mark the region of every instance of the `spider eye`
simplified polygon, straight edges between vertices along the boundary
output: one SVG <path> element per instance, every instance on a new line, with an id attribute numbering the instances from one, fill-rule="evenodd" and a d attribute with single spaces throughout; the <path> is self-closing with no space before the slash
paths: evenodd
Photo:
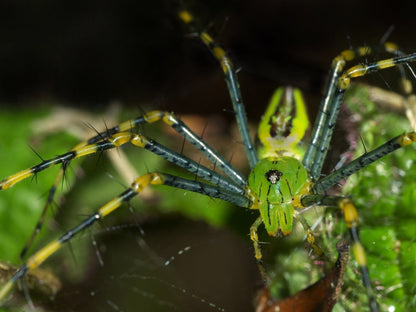
<path id="1" fill-rule="evenodd" d="M 265 174 L 266 179 L 272 184 L 276 184 L 280 179 L 280 177 L 284 174 L 278 170 L 274 169 L 267 171 Z"/>

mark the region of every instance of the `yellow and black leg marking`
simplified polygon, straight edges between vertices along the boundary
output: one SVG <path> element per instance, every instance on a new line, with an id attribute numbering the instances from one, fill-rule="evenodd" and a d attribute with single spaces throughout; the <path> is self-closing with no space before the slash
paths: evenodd
<path id="1" fill-rule="evenodd" d="M 240 193 L 244 192 L 243 188 L 245 184 L 244 178 L 226 161 L 205 142 L 191 130 L 180 120 L 176 118 L 173 114 L 161 111 L 153 111 L 128 121 L 99 133 L 95 136 L 77 145 L 69 152 L 43 162 L 37 165 L 17 173 L 7 178 L 0 182 L 0 190 L 6 189 L 11 187 L 15 184 L 44 170 L 54 165 L 61 164 L 62 166 L 58 173 L 53 185 L 49 191 L 48 197 L 40 217 L 31 236 L 21 252 L 21 258 L 22 260 L 33 241 L 36 235 L 41 229 L 46 213 L 53 201 L 59 183 L 63 177 L 66 169 L 72 160 L 92 153 L 101 152 L 107 149 L 117 147 L 130 141 L 137 146 L 142 147 L 178 165 L 195 173 L 198 172 L 197 176 L 204 178 L 208 181 Z M 154 141 L 132 132 L 133 128 L 143 124 L 156 122 L 161 120 L 173 128 L 200 151 L 231 179 L 230 181 L 203 166 L 172 151 Z"/>
<path id="2" fill-rule="evenodd" d="M 306 240 L 317 256 L 326 258 L 325 255 L 324 251 L 320 246 L 318 243 L 317 239 L 313 233 L 312 229 L 311 228 L 304 217 L 303 217 L 301 213 L 299 213 L 295 215 L 296 219 L 301 223 L 304 229 L 306 237 Z"/>
<path id="3" fill-rule="evenodd" d="M 345 220 L 350 233 L 354 254 L 361 271 L 363 284 L 366 289 L 370 302 L 370 311 L 378 311 L 378 308 L 373 290 L 371 286 L 364 248 L 360 242 L 358 231 L 358 214 L 351 200 L 347 199 L 341 199 L 323 195 L 306 195 L 301 202 L 305 206 L 309 206 L 313 204 L 317 204 L 325 206 L 337 206 L 343 211 Z M 313 185 L 312 189 L 316 194 L 321 193 L 342 180 L 359 171 L 379 159 L 402 147 L 409 145 L 416 142 L 416 132 L 410 132 L 398 136 L 385 143 L 373 150 L 352 161 L 348 164 L 319 180 Z"/>
<path id="4" fill-rule="evenodd" d="M 44 208 L 32 234 L 21 253 L 21 258 L 23 259 L 28 249 L 32 243 L 36 235 L 41 229 L 46 213 L 53 201 L 57 188 L 65 173 L 66 169 L 72 160 L 86 154 L 85 150 L 92 150 L 96 149 L 96 152 L 111 148 L 105 141 L 111 140 L 112 136 L 125 132 L 129 132 L 133 133 L 133 129 L 141 125 L 162 121 L 174 129 L 199 150 L 220 169 L 227 174 L 234 183 L 241 186 L 245 186 L 245 181 L 241 174 L 237 171 L 205 142 L 199 137 L 180 120 L 170 113 L 162 111 L 151 111 L 144 115 L 124 122 L 114 127 L 108 129 L 87 140 L 76 145 L 70 152 L 45 161 L 38 165 L 22 171 L 7 178 L 0 182 L 0 190 L 12 187 L 13 185 L 50 167 L 57 164 L 63 164 L 50 190 Z M 151 140 L 148 140 L 149 144 L 147 149 L 151 150 L 150 144 L 154 142 L 155 146 L 152 151 L 164 157 L 167 153 L 172 155 L 171 161 L 175 163 L 176 159 L 182 155 L 177 154 L 173 155 L 169 152 L 163 152 L 164 146 L 161 152 L 157 147 L 161 145 Z M 184 160 L 182 164 L 186 163 L 189 160 Z"/>
<path id="5" fill-rule="evenodd" d="M 243 195 L 205 183 L 178 177 L 167 174 L 157 173 L 148 173 L 138 178 L 132 183 L 131 187 L 93 213 L 77 226 L 62 235 L 62 236 L 48 244 L 37 252 L 26 261 L 13 276 L 0 290 L 0 301 L 4 299 L 17 281 L 24 277 L 26 273 L 36 268 L 62 247 L 66 243 L 72 240 L 72 238 L 98 221 L 102 219 L 116 210 L 124 203 L 129 201 L 136 196 L 148 185 L 166 185 L 199 193 L 215 198 L 219 198 L 235 204 L 241 207 L 249 207 L 251 204 L 248 198 Z"/>
<path id="6" fill-rule="evenodd" d="M 125 122 L 117 126 L 102 132 L 90 139 L 77 145 L 72 151 L 76 151 L 84 147 L 101 141 L 119 132 L 129 131 L 133 128 L 141 124 L 154 122 L 161 119 L 176 130 L 200 150 L 217 166 L 222 170 L 235 182 L 239 185 L 244 185 L 245 182 L 241 175 L 234 169 L 202 140 L 199 138 L 179 120 L 175 118 L 169 118 L 167 113 L 158 111 L 154 111 L 145 115 Z M 232 63 L 221 46 L 216 43 L 208 33 L 200 31 L 199 36 L 220 63 L 225 75 L 237 121 L 249 161 L 251 167 L 253 167 L 257 161 L 257 155 L 249 133 L 245 109 L 243 104 L 237 76 Z M 67 158 L 57 159 L 49 163 L 44 162 L 43 166 L 33 167 L 10 177 L 8 181 L 4 181 L 0 182 L 0 190 L 10 187 L 21 180 L 33 175 L 42 170 L 57 163 L 62 163 L 62 168 L 49 192 L 48 200 L 45 205 L 39 221 L 35 228 L 31 237 L 21 253 L 21 258 L 23 258 L 36 235 L 40 231 L 44 217 L 48 208 L 52 203 L 59 182 L 64 175 L 65 168 L 67 167 L 72 159 L 72 155 L 67 155 Z M 194 18 L 190 12 L 183 10 L 178 13 L 181 20 L 193 30 L 199 29 L 194 24 Z"/>
<path id="7" fill-rule="evenodd" d="M 345 50 L 333 60 L 329 78 L 326 87 L 325 95 L 320 105 L 317 118 L 315 122 L 310 143 L 304 156 L 303 163 L 314 180 L 319 180 L 321 171 L 331 139 L 341 105 L 344 99 L 345 92 L 349 87 L 351 79 L 357 78 L 375 72 L 389 68 L 398 67 L 401 75 L 401 87 L 407 97 L 412 91 L 411 83 L 406 77 L 403 66 L 416 60 L 416 53 L 406 55 L 398 49 L 397 45 L 387 42 L 381 45 L 373 47 L 362 47 L 352 50 Z M 397 56 L 372 63 L 354 66 L 344 71 L 346 63 L 360 57 L 367 56 L 380 51 L 384 51 Z"/>
<path id="8" fill-rule="evenodd" d="M 21 171 L 6 178 L 0 182 L 0 190 L 8 189 L 17 183 L 42 171 L 52 166 L 62 163 L 65 167 L 74 159 L 120 146 L 130 141 L 134 145 L 147 149 L 163 157 L 172 162 L 181 166 L 179 163 L 186 167 L 188 159 L 177 160 L 183 157 L 179 154 L 175 153 L 162 146 L 156 142 L 142 135 L 123 131 L 131 129 L 133 122 L 129 121 L 96 136 L 89 140 L 78 145 L 73 149 L 66 153 L 44 161 L 39 164 L 27 169 Z M 160 120 L 170 126 L 174 129 L 199 150 L 221 170 L 236 184 L 242 186 L 246 185 L 246 182 L 242 175 L 238 172 L 206 143 L 184 124 L 171 113 L 160 111 L 152 111 L 135 120 L 134 124 L 147 123 L 152 123 Z M 224 180 L 217 174 L 212 175 L 220 180 Z M 214 183 L 215 178 L 209 180 Z M 199 164 L 196 167 L 203 168 Z M 198 171 L 193 165 L 194 170 Z"/>
<path id="9" fill-rule="evenodd" d="M 190 30 L 197 33 L 200 39 L 207 47 L 220 64 L 225 76 L 226 81 L 235 116 L 240 133 L 246 152 L 250 167 L 253 168 L 258 160 L 257 154 L 250 136 L 245 109 L 241 94 L 237 75 L 233 64 L 223 48 L 206 32 L 199 29 L 195 23 L 195 19 L 189 11 L 185 10 L 180 10 L 178 15 L 182 22 L 188 26 Z"/>
<path id="10" fill-rule="evenodd" d="M 252 242 L 255 256 L 261 276 L 264 282 L 265 281 L 267 280 L 267 276 L 262 262 L 262 254 L 259 242 L 258 235 L 258 227 L 263 223 L 263 219 L 259 216 L 251 226 L 250 229 L 250 238 Z"/>
<path id="11" fill-rule="evenodd" d="M 267 282 L 268 278 L 265 270 L 263 264 L 263 258 L 258 236 L 258 230 L 259 226 L 263 224 L 264 220 L 260 215 L 250 227 L 250 238 L 252 242 L 254 251 L 255 258 L 256 258 L 260 273 L 263 281 Z M 324 251 L 319 245 L 310 227 L 304 217 L 300 213 L 296 213 L 295 217 L 302 225 L 305 231 L 307 241 L 318 257 L 325 257 Z"/>
<path id="12" fill-rule="evenodd" d="M 369 299 L 370 311 L 378 311 L 378 305 L 376 301 L 369 274 L 367 263 L 365 250 L 360 240 L 358 228 L 358 213 L 352 201 L 348 198 L 335 196 L 317 195 L 306 195 L 301 200 L 302 204 L 306 207 L 313 205 L 317 205 L 325 207 L 337 207 L 342 211 L 347 228 L 349 232 L 353 253 L 362 274 L 361 278 Z"/>
<path id="13" fill-rule="evenodd" d="M 410 132 L 398 136 L 394 138 L 375 149 L 350 162 L 350 163 L 337 170 L 333 172 L 327 176 L 319 180 L 314 184 L 313 188 L 316 193 L 322 192 L 354 173 L 359 171 L 379 159 L 402 147 L 409 145 L 416 142 L 416 132 Z"/>
<path id="14" fill-rule="evenodd" d="M 349 231 L 352 242 L 352 249 L 356 260 L 361 272 L 363 284 L 369 297 L 370 307 L 371 311 L 377 311 L 378 307 L 370 280 L 365 251 L 362 245 L 359 237 L 358 226 L 358 214 L 356 209 L 352 201 L 347 198 L 338 200 L 338 207 L 342 210 L 347 227 Z"/>

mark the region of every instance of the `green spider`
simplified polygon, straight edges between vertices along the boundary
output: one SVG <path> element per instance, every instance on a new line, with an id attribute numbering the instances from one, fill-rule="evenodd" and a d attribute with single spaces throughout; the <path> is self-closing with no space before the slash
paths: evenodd
<path id="1" fill-rule="evenodd" d="M 393 43 L 385 43 L 375 47 L 363 47 L 344 51 L 333 60 L 326 90 L 313 128 L 310 142 L 304 151 L 299 144 L 309 125 L 305 106 L 300 91 L 295 88 L 278 88 L 260 123 L 257 135 L 262 146 L 256 151 L 250 135 L 235 69 L 225 52 L 208 33 L 199 30 L 195 25 L 193 16 L 187 10 L 181 10 L 178 16 L 186 26 L 195 32 L 219 62 L 224 73 L 235 115 L 251 170 L 247 180 L 203 140 L 171 113 L 160 111 L 152 111 L 100 133 L 94 137 L 77 145 L 68 152 L 21 171 L 6 178 L 0 182 L 1 191 L 54 165 L 61 164 L 62 168 L 55 183 L 55 187 L 70 162 L 74 159 L 121 146 L 127 143 L 146 149 L 187 170 L 197 176 L 199 180 L 192 179 L 156 172 L 147 173 L 137 178 L 128 189 L 100 208 L 78 225 L 44 247 L 30 257 L 10 280 L 0 288 L 0 303 L 4 303 L 7 295 L 16 283 L 28 272 L 36 268 L 76 235 L 110 214 L 137 195 L 148 185 L 165 185 L 199 193 L 207 196 L 221 199 L 239 206 L 259 211 L 260 215 L 249 230 L 262 278 L 267 279 L 262 263 L 262 256 L 257 233 L 259 226 L 263 224 L 269 236 L 286 236 L 291 234 L 295 220 L 301 223 L 305 230 L 308 242 L 319 256 L 323 253 L 302 213 L 312 206 L 337 207 L 342 211 L 350 236 L 353 251 L 362 275 L 362 281 L 369 299 L 369 307 L 372 312 L 378 311 L 378 304 L 370 281 L 365 252 L 358 235 L 358 213 L 351 199 L 341 196 L 326 195 L 325 191 L 342 180 L 388 154 L 401 147 L 416 142 L 416 133 L 410 132 L 396 137 L 322 178 L 321 171 L 329 146 L 339 109 L 351 79 L 384 69 L 403 65 L 416 60 L 416 53 L 404 56 Z M 131 129 L 144 124 L 152 123 L 161 121 L 174 129 L 208 158 L 218 170 L 222 171 L 222 175 L 174 151 L 143 135 L 134 133 Z M 382 50 L 396 56 L 369 64 L 355 66 L 345 70 L 346 62 L 368 55 Z M 46 207 L 51 203 L 56 187 L 51 189 Z"/>

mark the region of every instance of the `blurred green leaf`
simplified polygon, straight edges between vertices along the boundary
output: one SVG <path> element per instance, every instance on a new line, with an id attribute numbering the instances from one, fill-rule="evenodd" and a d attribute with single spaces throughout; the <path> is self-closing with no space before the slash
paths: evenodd
<path id="1" fill-rule="evenodd" d="M 376 288 L 378 301 L 381 306 L 381 310 L 396 311 L 409 311 L 415 309 L 415 277 L 416 267 L 408 264 L 414 260 L 414 248 L 407 248 L 415 245 L 414 222 L 416 216 L 414 191 L 416 178 L 416 172 L 413 168 L 416 160 L 416 148 L 414 144 L 398 150 L 364 169 L 350 178 L 344 188 L 344 193 L 350 195 L 356 204 L 360 215 L 361 225 L 360 235 L 367 252 L 371 279 Z M 349 91 L 346 103 L 348 108 L 358 122 L 357 134 L 362 138 L 362 143 L 358 142 L 354 156 L 355 157 L 375 148 L 396 136 L 412 130 L 409 122 L 404 115 L 386 110 L 382 110 L 370 101 L 367 87 L 355 86 Z"/>

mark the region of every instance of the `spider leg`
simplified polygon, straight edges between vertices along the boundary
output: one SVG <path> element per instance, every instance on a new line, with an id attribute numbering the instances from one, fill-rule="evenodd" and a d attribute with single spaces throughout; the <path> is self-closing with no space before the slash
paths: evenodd
<path id="1" fill-rule="evenodd" d="M 90 154 L 106 150 L 110 148 L 117 147 L 125 143 L 126 134 L 134 136 L 134 134 L 120 131 L 113 134 L 114 145 L 108 137 L 102 140 L 94 138 L 97 142 L 86 144 L 83 142 L 70 151 L 66 153 L 44 161 L 39 164 L 27 169 L 21 171 L 6 178 L 0 182 L 0 190 L 8 189 L 17 183 L 37 173 L 57 164 L 67 164 L 74 159 Z M 181 121 L 172 114 L 167 112 L 157 111 L 151 111 L 142 117 L 146 123 L 152 123 L 161 120 L 176 130 L 187 140 L 199 150 L 232 180 L 240 186 L 244 186 L 246 182 L 242 175 L 235 170 L 231 165 L 220 156 L 206 143 L 193 132 Z M 137 134 L 137 138 L 136 142 L 140 141 L 139 137 L 145 137 Z M 116 143 L 116 141 L 123 142 L 122 144 Z M 149 144 L 151 140 L 146 139 Z M 124 135 L 116 135 L 122 133 Z"/>
<path id="2" fill-rule="evenodd" d="M 266 281 L 267 277 L 267 276 L 264 269 L 262 261 L 262 254 L 261 249 L 259 243 L 258 236 L 257 231 L 258 233 L 258 227 L 263 223 L 263 219 L 260 215 L 251 226 L 250 229 L 250 238 L 252 242 L 254 250 L 255 256 L 259 269 L 263 281 Z"/>
<path id="3" fill-rule="evenodd" d="M 338 207 L 343 213 L 345 222 L 349 232 L 354 256 L 360 269 L 362 277 L 362 282 L 366 290 L 369 300 L 370 311 L 375 312 L 379 311 L 378 304 L 377 304 L 369 275 L 365 250 L 360 240 L 358 228 L 358 213 L 352 200 L 348 198 L 339 196 L 315 195 L 306 195 L 302 197 L 301 202 L 304 207 L 316 204 L 326 207 Z"/>
<path id="4" fill-rule="evenodd" d="M 73 237 L 103 218 L 115 211 L 125 202 L 129 202 L 132 198 L 136 196 L 148 185 L 166 185 L 199 193 L 208 196 L 221 199 L 237 205 L 241 207 L 248 207 L 252 204 L 247 196 L 238 193 L 202 182 L 187 179 L 167 174 L 154 172 L 143 175 L 136 179 L 128 189 L 115 198 L 104 205 L 85 219 L 81 223 L 65 233 L 55 240 L 51 242 L 30 257 L 18 270 L 13 276 L 0 290 L 0 301 L 3 300 L 18 280 L 25 276 L 26 273 L 36 268 L 47 259 L 56 252 L 66 243 L 72 240 Z"/>
<path id="5" fill-rule="evenodd" d="M 179 18 L 194 32 L 196 32 L 198 36 L 211 52 L 220 64 L 224 74 L 237 123 L 247 155 L 250 167 L 253 168 L 258 161 L 257 153 L 252 141 L 248 127 L 247 118 L 244 105 L 242 98 L 236 71 L 233 64 L 223 48 L 205 31 L 200 31 L 195 22 L 193 15 L 188 10 L 181 10 L 178 14 Z"/>
<path id="6" fill-rule="evenodd" d="M 144 115 L 128 121 L 124 122 L 119 125 L 97 134 L 97 135 L 77 145 L 69 152 L 43 162 L 37 165 L 19 172 L 7 178 L 0 182 L 0 190 L 9 188 L 24 179 L 34 175 L 50 167 L 58 164 L 62 165 L 52 186 L 49 191 L 48 198 L 44 206 L 43 210 L 30 238 L 22 250 L 20 256 L 23 258 L 42 226 L 47 210 L 52 204 L 57 187 L 63 176 L 66 168 L 73 159 L 78 158 L 91 153 L 100 152 L 120 145 L 109 143 L 112 139 L 116 140 L 120 139 L 120 133 L 125 133 L 121 136 L 129 135 L 134 136 L 135 134 L 131 132 L 132 128 L 141 124 L 157 122 L 161 120 L 173 128 L 194 146 L 199 150 L 221 170 L 230 177 L 231 181 L 226 179 L 214 171 L 207 168 L 179 154 L 172 151 L 152 140 L 145 138 L 146 143 L 143 147 L 160 156 L 196 174 L 200 177 L 224 187 L 241 193 L 243 188 L 246 183 L 244 178 L 226 161 L 181 121 L 172 114 L 167 112 L 157 111 L 152 111 Z M 138 137 L 145 137 L 140 135 L 135 135 Z M 141 139 L 136 139 L 137 143 Z"/>
<path id="7" fill-rule="evenodd" d="M 59 184 L 64 177 L 65 171 L 69 164 L 69 163 L 63 163 L 57 174 L 57 175 L 53 183 L 48 192 L 48 196 L 46 201 L 44 205 L 40 216 L 31 235 L 27 241 L 20 254 L 20 259 L 23 260 L 25 256 L 36 237 L 41 230 L 47 212 L 50 206 L 51 207 L 54 200 L 57 189 Z M 75 150 L 85 146 L 99 142 L 119 132 L 130 131 L 134 128 L 144 123 L 145 123 L 145 119 L 141 116 L 127 121 L 101 132 L 85 141 L 79 143 L 71 149 Z"/>
<path id="8" fill-rule="evenodd" d="M 349 85 L 351 79 L 363 76 L 367 74 L 388 68 L 395 67 L 399 67 L 402 78 L 402 87 L 407 95 L 411 92 L 410 81 L 406 78 L 405 73 L 402 67 L 409 62 L 416 61 L 416 53 L 405 55 L 392 43 L 384 43 L 383 45 L 374 47 L 361 47 L 354 50 L 348 50 L 344 51 L 333 60 L 332 66 L 324 98 L 320 106 L 318 115 L 312 132 L 311 141 L 304 156 L 303 163 L 314 180 L 318 180 L 320 177 L 322 166 L 325 159 L 341 105 L 343 101 L 345 92 Z M 358 57 L 362 57 L 381 49 L 400 56 L 379 61 L 373 63 L 354 66 L 344 71 L 344 67 L 347 61 L 351 61 Z"/>
<path id="9" fill-rule="evenodd" d="M 311 228 L 304 217 L 299 213 L 295 215 L 296 219 L 301 223 L 306 235 L 306 239 L 308 243 L 312 248 L 318 257 L 326 257 L 323 250 L 320 246 L 317 241 L 317 238 L 315 237 Z"/>
<path id="10" fill-rule="evenodd" d="M 316 182 L 313 187 L 315 193 L 319 193 L 327 189 L 341 180 L 366 167 L 377 160 L 398 149 L 416 142 L 416 132 L 408 132 L 410 133 L 405 133 L 394 138 L 383 144 L 377 148 L 361 156 Z"/>

